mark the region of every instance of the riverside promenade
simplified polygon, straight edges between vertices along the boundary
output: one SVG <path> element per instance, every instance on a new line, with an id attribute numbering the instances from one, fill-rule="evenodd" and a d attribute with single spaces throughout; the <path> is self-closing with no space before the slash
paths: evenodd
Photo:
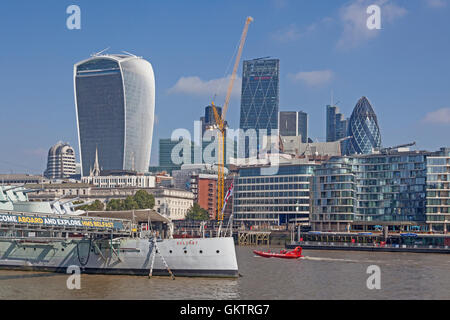
<path id="1" fill-rule="evenodd" d="M 304 233 L 298 233 L 296 237 L 291 233 L 291 241 L 287 242 L 285 246 L 290 249 L 300 245 L 303 249 L 318 250 L 335 250 L 358 251 L 395 252 L 428 253 L 436 253 L 443 254 L 450 253 L 450 234 L 412 233 L 391 233 L 385 234 L 378 232 L 350 232 L 346 233 L 328 232 L 306 232 Z"/>

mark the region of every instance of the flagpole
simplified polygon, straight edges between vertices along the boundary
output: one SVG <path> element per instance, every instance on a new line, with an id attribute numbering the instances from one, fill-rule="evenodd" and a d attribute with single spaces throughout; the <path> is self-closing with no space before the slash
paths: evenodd
<path id="1" fill-rule="evenodd" d="M 229 199 L 232 195 L 234 187 L 234 178 L 233 181 L 232 180 L 231 185 L 227 192 L 222 210 L 222 216 L 224 215 L 225 209 Z M 232 226 L 233 212 L 231 212 L 228 222 L 225 234 L 226 237 L 228 229 L 230 229 L 230 236 L 232 236 Z"/>

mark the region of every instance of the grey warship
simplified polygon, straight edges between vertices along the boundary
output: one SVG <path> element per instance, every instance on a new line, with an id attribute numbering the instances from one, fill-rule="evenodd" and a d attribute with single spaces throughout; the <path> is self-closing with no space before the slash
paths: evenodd
<path id="1" fill-rule="evenodd" d="M 193 238 L 173 239 L 173 225 L 169 219 L 153 211 L 147 214 L 148 224 L 138 223 L 132 219 L 120 219 L 109 216 L 90 216 L 73 205 L 73 201 L 35 202 L 28 200 L 27 194 L 36 190 L 29 190 L 21 186 L 0 186 L 0 269 L 32 270 L 37 271 L 66 272 L 68 267 L 77 266 L 81 268 L 82 273 L 112 274 L 121 275 L 125 274 L 138 275 L 204 277 L 238 277 L 238 268 L 233 238 L 229 236 L 221 236 L 206 238 Z M 164 228 L 153 230 L 152 221 L 159 220 L 163 222 Z"/>

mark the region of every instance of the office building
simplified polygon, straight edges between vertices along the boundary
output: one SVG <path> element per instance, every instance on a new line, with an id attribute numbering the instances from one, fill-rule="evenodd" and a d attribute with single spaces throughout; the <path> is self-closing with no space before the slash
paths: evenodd
<path id="1" fill-rule="evenodd" d="M 61 179 L 68 178 L 75 175 L 76 173 L 75 150 L 67 143 L 59 142 L 51 147 L 48 153 L 47 168 L 44 173 L 44 176 L 49 179 Z"/>
<path id="2" fill-rule="evenodd" d="M 240 120 L 239 128 L 245 131 L 251 129 L 255 129 L 258 136 L 260 130 L 267 130 L 267 135 L 271 134 L 273 129 L 278 129 L 279 97 L 279 59 L 258 58 L 258 59 L 244 61 L 243 66 L 241 101 Z M 242 136 L 240 139 L 240 144 L 243 148 L 245 142 L 245 157 L 248 157 L 250 151 L 253 153 L 257 152 L 262 141 L 257 140 L 257 150 L 249 149 L 250 138 Z"/>
<path id="3" fill-rule="evenodd" d="M 352 137 L 345 142 L 345 155 L 360 154 L 367 154 L 371 153 L 375 150 L 380 149 L 381 145 L 381 134 L 376 115 L 369 101 L 366 97 L 361 97 L 357 103 L 349 120 L 347 136 Z"/>
<path id="4" fill-rule="evenodd" d="M 170 174 L 175 170 L 180 170 L 183 165 L 198 164 L 203 164 L 203 149 L 212 142 L 202 142 L 202 147 L 196 145 L 189 140 L 185 139 L 174 140 L 168 139 L 159 139 L 159 166 L 149 168 L 149 172 L 160 172 L 164 171 Z"/>
<path id="5" fill-rule="evenodd" d="M 283 111 L 279 113 L 279 132 L 280 136 L 301 136 L 301 140 L 304 144 L 308 142 L 308 117 L 307 113 L 301 111 L 299 112 L 287 112 Z"/>
<path id="6" fill-rule="evenodd" d="M 173 177 L 174 187 L 180 189 L 191 190 L 191 177 L 194 175 L 204 174 L 205 175 L 213 175 L 217 177 L 218 171 L 218 167 L 216 163 L 215 165 L 209 164 L 194 164 L 190 165 L 186 164 L 181 166 L 181 168 L 172 172 Z M 228 169 L 224 167 L 224 174 L 227 175 L 228 173 Z"/>
<path id="7" fill-rule="evenodd" d="M 34 184 L 46 184 L 52 182 L 49 179 L 42 176 L 27 174 L 0 174 L 0 185 L 13 185 Z"/>
<path id="8" fill-rule="evenodd" d="M 272 175 L 267 175 L 262 169 L 266 166 L 258 165 L 238 168 L 238 173 L 235 179 L 233 208 L 234 220 L 247 225 L 257 225 L 263 227 L 285 225 L 289 223 L 293 223 L 305 226 L 309 225 L 310 179 L 318 163 L 304 159 L 295 159 L 280 164 L 276 173 Z"/>
<path id="9" fill-rule="evenodd" d="M 283 153 L 293 155 L 298 157 L 301 156 L 342 156 L 341 148 L 341 144 L 339 141 L 329 142 L 315 142 L 303 143 L 300 136 L 280 136 L 280 148 Z"/>
<path id="10" fill-rule="evenodd" d="M 192 192 L 184 190 L 180 190 L 172 188 L 164 188 L 160 187 L 156 188 L 137 187 L 129 187 L 125 186 L 121 187 L 96 187 L 91 184 L 81 183 L 55 183 L 53 184 L 35 185 L 31 184 L 26 186 L 27 188 L 40 189 L 35 192 L 28 194 L 30 201 L 55 201 L 62 198 L 69 199 L 77 198 L 81 201 L 87 203 L 99 200 L 106 206 L 111 199 L 118 199 L 125 200 L 127 197 L 135 195 L 137 191 L 143 190 L 154 196 L 155 200 L 154 210 L 173 220 L 180 220 L 184 219 L 189 209 L 193 206 L 194 196 Z"/>
<path id="11" fill-rule="evenodd" d="M 130 187 L 153 188 L 156 186 L 156 180 L 155 176 L 147 175 L 109 175 L 105 176 L 86 176 L 81 178 L 81 183 L 91 184 L 97 187 L 102 188 L 117 188 Z"/>
<path id="12" fill-rule="evenodd" d="M 181 140 L 177 141 L 177 140 L 173 141 L 170 139 L 159 139 L 159 166 L 155 167 L 150 167 L 149 170 L 151 172 L 160 172 L 164 171 L 172 175 L 172 170 L 177 170 L 181 168 L 181 164 L 175 163 L 172 159 L 172 151 L 175 146 L 180 143 L 186 143 L 186 146 L 190 148 L 190 142 L 187 141 L 181 142 Z M 179 154 L 182 158 L 184 155 L 182 150 Z M 189 160 L 191 157 L 189 154 Z"/>
<path id="13" fill-rule="evenodd" d="M 160 139 L 159 144 L 159 166 L 153 167 L 149 167 L 149 172 L 160 172 L 164 171 L 170 174 L 175 170 L 180 170 L 183 165 L 197 165 L 206 164 L 211 165 L 217 163 L 217 157 L 216 153 L 217 147 L 217 141 L 213 137 L 211 141 L 203 140 L 201 147 L 186 139 L 175 140 L 167 139 Z M 225 158 L 225 166 L 227 167 L 230 163 L 230 158 L 234 158 L 237 153 L 237 143 L 230 139 L 225 139 L 225 146 L 224 154 Z"/>
<path id="14" fill-rule="evenodd" d="M 74 75 L 75 100 L 80 153 L 83 177 L 89 175 L 90 170 L 94 163 L 96 150 L 98 150 L 98 158 L 103 170 L 131 170 L 139 172 L 148 172 L 151 149 L 154 119 L 155 99 L 155 81 L 152 66 L 148 61 L 134 55 L 118 54 L 97 54 L 74 65 Z"/>
<path id="15" fill-rule="evenodd" d="M 217 194 L 217 175 L 211 174 L 193 173 L 190 178 L 190 190 L 194 195 L 194 201 L 199 204 L 199 206 L 208 211 L 210 219 L 215 219 L 217 215 L 217 201 L 218 203 Z"/>
<path id="16" fill-rule="evenodd" d="M 344 115 L 339 112 L 339 108 L 336 106 L 327 105 L 326 110 L 326 142 L 332 142 L 337 141 L 346 137 L 348 128 L 348 119 L 345 119 Z"/>
<path id="17" fill-rule="evenodd" d="M 185 190 L 181 190 L 172 188 L 156 188 L 149 192 L 153 194 L 155 198 L 155 205 L 153 209 L 159 213 L 166 216 L 172 220 L 184 220 L 189 210 L 194 204 L 194 197 L 193 193 Z"/>
<path id="18" fill-rule="evenodd" d="M 297 120 L 298 124 L 298 135 L 300 135 L 303 143 L 307 143 L 309 141 L 308 132 L 308 114 L 304 112 L 300 111 L 301 112 L 298 112 Z"/>

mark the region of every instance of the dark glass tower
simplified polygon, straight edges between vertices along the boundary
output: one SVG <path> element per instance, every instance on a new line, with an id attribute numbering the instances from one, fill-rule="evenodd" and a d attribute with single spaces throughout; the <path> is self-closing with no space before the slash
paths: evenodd
<path id="1" fill-rule="evenodd" d="M 307 143 L 308 141 L 308 114 L 304 112 L 300 111 L 299 113 L 298 111 L 298 134 L 302 136 L 301 137 L 302 143 Z"/>
<path id="2" fill-rule="evenodd" d="M 297 136 L 301 135 L 301 139 L 303 143 L 306 143 L 308 139 L 308 114 L 304 112 L 300 111 L 300 112 L 283 111 L 279 113 L 279 128 L 281 136 Z"/>
<path id="3" fill-rule="evenodd" d="M 213 107 L 212 106 L 209 106 L 205 107 L 205 112 L 204 117 L 201 117 L 200 120 L 202 123 L 202 135 L 204 134 L 205 130 L 206 130 L 214 126 L 216 123 L 214 115 Z M 217 111 L 219 116 L 223 115 L 222 114 L 222 108 L 218 106 L 216 106 Z M 227 126 L 227 125 L 228 124 L 224 125 Z"/>
<path id="4" fill-rule="evenodd" d="M 339 112 L 339 107 L 327 105 L 326 113 L 326 142 L 333 142 L 341 139 L 347 137 L 348 123 L 348 119 L 345 119 L 343 114 Z"/>
<path id="5" fill-rule="evenodd" d="M 244 61 L 243 69 L 241 101 L 240 124 L 239 128 L 243 130 L 254 129 L 259 136 L 259 129 L 266 129 L 269 136 L 272 130 L 278 128 L 279 96 L 279 59 L 272 59 L 260 58 L 258 59 Z"/>
<path id="6" fill-rule="evenodd" d="M 280 135 L 283 136 L 297 136 L 297 127 L 298 123 L 297 118 L 297 112 L 280 112 L 279 117 L 279 125 Z"/>
<path id="7" fill-rule="evenodd" d="M 346 141 L 345 146 L 345 155 L 358 154 L 367 154 L 372 153 L 373 150 L 381 147 L 381 136 L 376 114 L 375 113 L 370 103 L 366 97 L 362 97 L 357 103 L 350 118 L 349 123 L 347 136 L 353 137 Z"/>

